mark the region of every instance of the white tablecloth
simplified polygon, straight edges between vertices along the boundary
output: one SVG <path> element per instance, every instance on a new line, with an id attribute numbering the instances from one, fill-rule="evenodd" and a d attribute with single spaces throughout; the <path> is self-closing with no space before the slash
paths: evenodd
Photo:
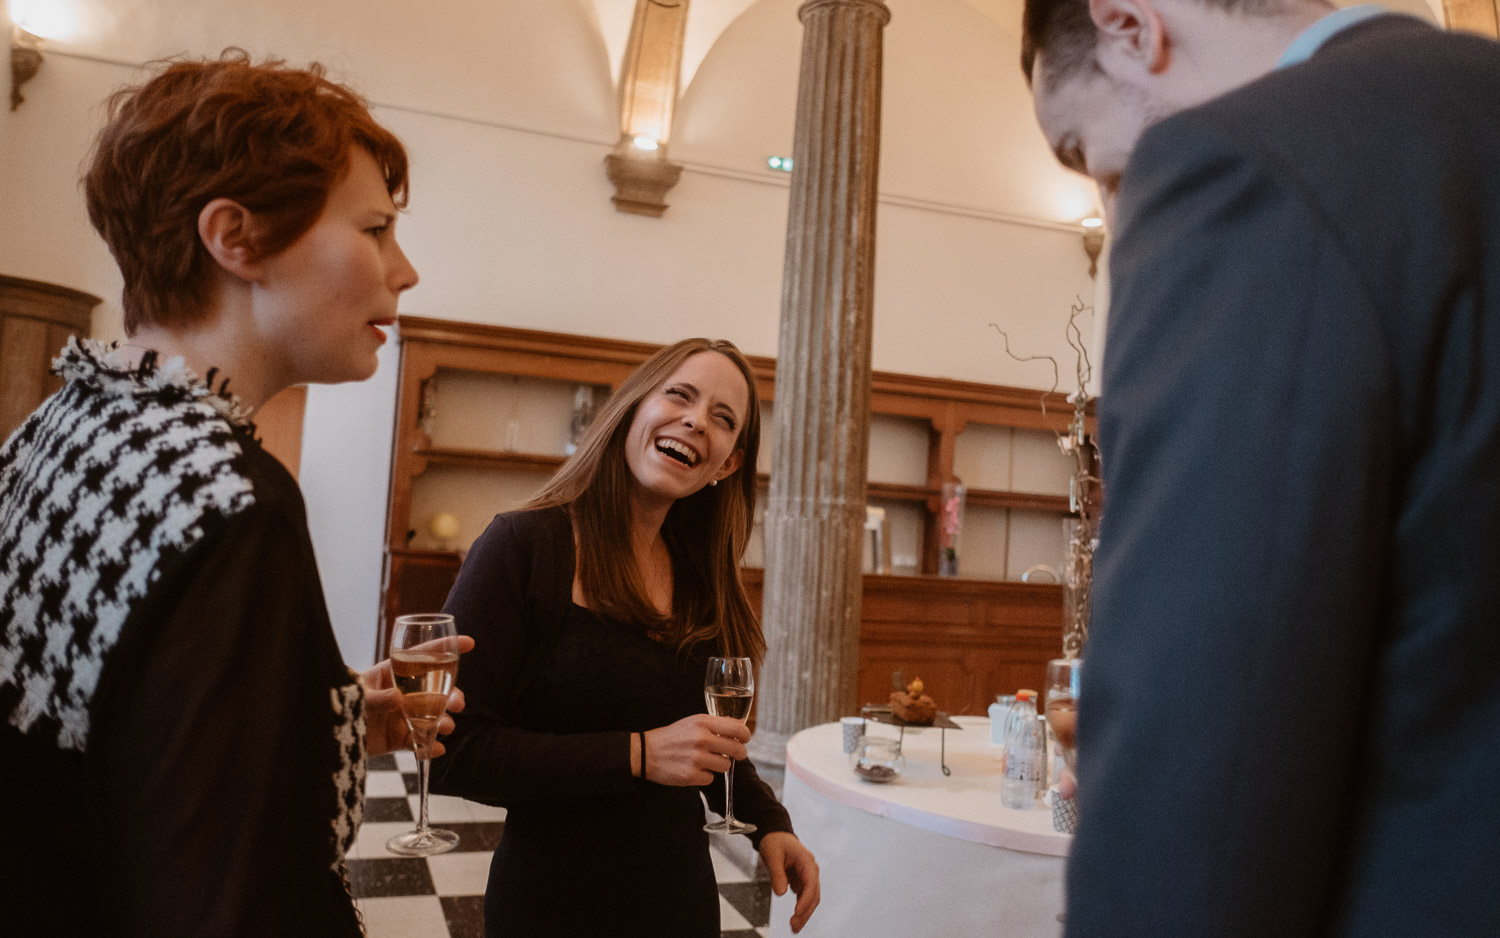
<path id="1" fill-rule="evenodd" d="M 884 785 L 862 781 L 850 768 L 838 723 L 814 727 L 793 736 L 788 744 L 784 800 L 800 839 L 816 854 L 821 869 L 822 903 L 802 933 L 803 938 L 936 938 L 940 936 L 994 936 L 998 938 L 1057 938 L 1062 929 L 1056 917 L 1063 907 L 1063 868 L 1072 837 L 1053 832 L 1049 810 L 1019 811 L 1001 806 L 998 750 L 989 744 L 987 718 L 957 717 L 964 730 L 946 732 L 946 761 L 953 774 L 945 777 L 939 768 L 940 738 L 938 729 L 906 730 L 903 749 L 907 764 L 902 778 Z M 793 895 L 772 900 L 771 935 L 788 937 Z M 869 734 L 895 737 L 897 728 L 870 723 Z"/>

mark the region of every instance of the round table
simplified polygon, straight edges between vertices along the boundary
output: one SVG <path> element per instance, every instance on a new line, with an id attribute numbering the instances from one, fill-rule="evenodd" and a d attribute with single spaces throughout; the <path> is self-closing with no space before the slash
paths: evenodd
<path id="1" fill-rule="evenodd" d="M 946 746 L 940 747 L 940 730 L 906 728 L 902 747 L 907 764 L 902 777 L 889 784 L 874 784 L 855 776 L 843 751 L 841 725 L 832 722 L 796 733 L 788 742 L 784 800 L 798 835 L 819 859 L 823 901 L 800 936 L 832 938 L 933 935 L 1057 938 L 1061 931 L 1064 865 L 1072 837 L 1054 832 L 1049 809 L 1012 810 L 1002 806 L 999 749 L 989 743 L 989 720 L 984 717 L 955 717 L 962 730 L 946 730 Z M 772 899 L 771 935 L 787 937 L 794 898 L 791 893 Z M 897 737 L 898 728 L 868 722 L 868 735 Z M 940 748 L 945 748 L 950 777 L 940 771 Z"/>

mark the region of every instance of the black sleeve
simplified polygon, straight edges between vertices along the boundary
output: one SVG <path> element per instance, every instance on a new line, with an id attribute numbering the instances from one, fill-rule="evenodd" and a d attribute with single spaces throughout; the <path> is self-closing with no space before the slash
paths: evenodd
<path id="1" fill-rule="evenodd" d="M 433 791 L 498 806 L 517 801 L 570 798 L 627 791 L 638 782 L 630 772 L 630 734 L 626 732 L 555 734 L 530 731 L 518 726 L 512 708 L 518 682 L 524 680 L 533 643 L 540 641 L 556 611 L 545 595 L 566 587 L 555 582 L 561 575 L 548 551 L 537 551 L 538 513 L 499 515 L 471 547 L 444 609 L 454 615 L 459 633 L 474 637 L 477 647 L 463 657 L 457 682 L 466 695 L 466 709 L 455 717 L 456 729 L 446 739 L 447 754 L 432 763 Z"/>
<path id="2" fill-rule="evenodd" d="M 1107 500 L 1096 567 L 1093 628 L 1086 653 L 1079 731 L 1080 826 L 1068 869 L 1068 935 L 1296 936 L 1327 933 L 1328 900 L 1345 840 L 1375 653 L 1393 487 L 1394 384 L 1388 338 L 1344 250 L 1335 221 L 1320 214 L 1292 174 L 1189 112 L 1148 132 L 1133 158 L 1122 197 L 1099 427 Z"/>
<path id="3" fill-rule="evenodd" d="M 349 680 L 331 633 L 305 528 L 288 515 L 289 507 L 254 505 L 193 549 L 155 588 L 140 612 L 149 618 L 121 654 L 89 758 L 97 760 L 105 856 L 129 859 L 105 874 L 116 897 L 118 933 L 136 935 L 265 936 L 358 933 L 352 905 L 334 868 L 331 688 Z"/>

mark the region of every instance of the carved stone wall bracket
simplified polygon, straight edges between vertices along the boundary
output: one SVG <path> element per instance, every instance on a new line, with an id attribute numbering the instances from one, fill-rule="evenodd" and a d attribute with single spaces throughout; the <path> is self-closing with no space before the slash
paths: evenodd
<path id="1" fill-rule="evenodd" d="M 43 62 L 42 54 L 37 47 L 38 38 L 17 26 L 14 27 L 10 51 L 11 77 L 11 111 L 16 110 L 24 99 L 21 90 L 22 86 L 36 76 Z"/>
<path id="2" fill-rule="evenodd" d="M 659 218 L 666 210 L 665 194 L 679 181 L 683 166 L 665 160 L 643 159 L 612 153 L 605 157 L 607 176 L 617 191 L 612 200 L 618 211 Z"/>

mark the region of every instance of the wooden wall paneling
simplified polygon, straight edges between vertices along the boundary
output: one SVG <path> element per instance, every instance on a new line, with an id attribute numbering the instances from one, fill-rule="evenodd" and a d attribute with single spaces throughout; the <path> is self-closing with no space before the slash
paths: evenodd
<path id="1" fill-rule="evenodd" d="M 864 577 L 857 685 L 860 704 L 888 702 L 894 671 L 902 671 L 906 682 L 920 675 L 941 710 L 954 714 L 984 714 L 996 695 L 1024 687 L 1041 691 L 1047 661 L 1061 655 L 1062 593 L 1061 586 L 943 578 L 868 575 Z M 747 569 L 745 579 L 753 610 L 760 611 L 763 573 Z"/>
<path id="2" fill-rule="evenodd" d="M 0 324 L 0 438 L 8 437 L 26 418 L 45 397 L 44 389 L 47 371 L 38 364 L 46 360 L 48 349 L 48 324 L 40 320 L 7 316 Z"/>
<path id="3" fill-rule="evenodd" d="M 441 610 L 456 578 L 462 560 L 457 551 L 443 551 L 399 549 L 389 551 L 389 580 L 384 611 L 385 622 L 392 623 L 399 615 L 436 612 Z M 389 657 L 389 628 L 385 628 L 379 638 L 377 658 Z"/>
<path id="4" fill-rule="evenodd" d="M 50 374 L 51 363 L 71 335 L 86 336 L 89 332 L 92 310 L 101 300 L 84 292 L 54 284 L 0 275 L 0 441 L 4 440 L 48 396 L 61 387 L 61 380 Z"/>

